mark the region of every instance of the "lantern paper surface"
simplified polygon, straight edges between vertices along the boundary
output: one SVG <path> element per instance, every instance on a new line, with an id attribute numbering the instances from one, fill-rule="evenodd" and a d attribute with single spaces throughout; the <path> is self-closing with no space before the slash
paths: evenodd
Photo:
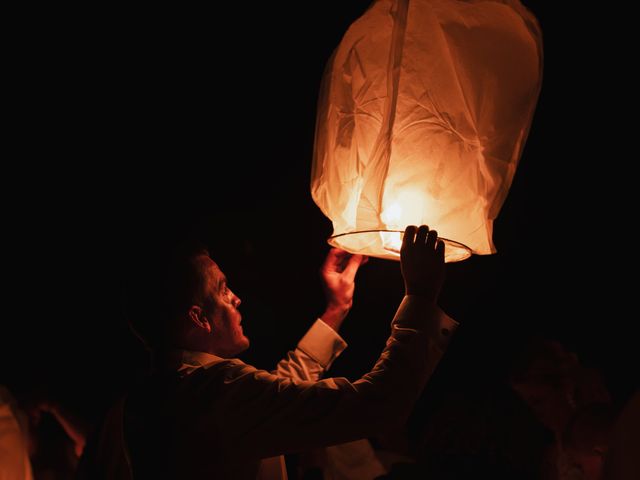
<path id="1" fill-rule="evenodd" d="M 427 224 L 447 240 L 446 259 L 452 262 L 466 258 L 470 253 L 493 254 L 492 225 L 508 193 L 531 122 L 542 80 L 542 35 L 535 17 L 517 1 L 378 0 L 349 28 L 327 66 L 319 100 L 311 188 L 314 201 L 333 223 L 334 233 L 329 242 L 350 252 L 397 259 L 402 233 L 407 225 Z"/>

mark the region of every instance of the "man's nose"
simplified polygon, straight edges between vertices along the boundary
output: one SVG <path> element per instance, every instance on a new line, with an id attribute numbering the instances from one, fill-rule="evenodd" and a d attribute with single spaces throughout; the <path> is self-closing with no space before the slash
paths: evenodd
<path id="1" fill-rule="evenodd" d="M 237 308 L 239 307 L 241 303 L 241 299 L 236 295 L 234 293 L 233 298 L 233 304 L 235 308 Z"/>

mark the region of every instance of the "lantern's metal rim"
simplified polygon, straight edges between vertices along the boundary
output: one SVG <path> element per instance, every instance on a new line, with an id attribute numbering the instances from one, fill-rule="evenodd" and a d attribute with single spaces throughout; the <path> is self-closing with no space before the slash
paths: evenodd
<path id="1" fill-rule="evenodd" d="M 347 232 L 333 235 L 328 238 L 328 241 L 330 241 L 338 238 L 356 234 L 371 233 L 387 232 L 392 233 L 398 232 L 399 233 L 404 233 L 404 230 L 386 229 L 372 229 L 368 230 L 360 230 L 351 232 Z M 439 235 L 438 240 L 440 240 L 467 251 L 468 255 L 459 260 L 463 260 L 470 257 L 473 253 L 470 247 L 460 242 L 449 239 L 445 237 L 440 237 Z M 388 249 L 388 250 L 397 253 L 401 253 L 394 249 Z"/>

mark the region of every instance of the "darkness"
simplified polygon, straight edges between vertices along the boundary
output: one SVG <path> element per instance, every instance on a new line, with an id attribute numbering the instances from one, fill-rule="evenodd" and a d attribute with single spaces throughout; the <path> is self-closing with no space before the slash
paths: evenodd
<path id="1" fill-rule="evenodd" d="M 369 1 L 335 1 L 217 4 L 213 10 L 108 7 L 62 12 L 62 21 L 51 22 L 45 10 L 24 19 L 23 55 L 16 51 L 15 115 L 7 131 L 16 143 L 12 166 L 4 178 L 9 263 L 16 270 L 5 271 L 9 294 L 0 383 L 45 391 L 92 419 L 144 369 L 144 352 L 128 331 L 119 305 L 124 272 L 138 259 L 189 230 L 198 230 L 243 302 L 241 309 L 252 347 L 242 359 L 269 370 L 296 342 L 324 308 L 318 272 L 333 228 L 311 200 L 309 186 L 317 96 L 324 65 L 349 24 L 367 8 Z M 604 13 L 539 1 L 526 3 L 540 19 L 546 44 L 543 88 L 528 142 L 509 195 L 494 228 L 498 254 L 449 265 L 441 305 L 462 324 L 430 388 L 470 391 L 502 380 L 513 358 L 527 339 L 539 334 L 560 339 L 587 365 L 602 368 L 615 398 L 626 398 L 638 380 L 633 329 L 638 314 L 631 307 L 635 282 L 631 216 L 623 206 L 632 204 L 616 175 L 624 177 L 634 137 L 619 115 L 631 102 L 623 40 L 601 32 L 596 25 L 609 22 Z M 373 259 L 359 272 L 354 308 L 342 331 L 350 347 L 335 364 L 333 374 L 355 379 L 370 368 L 385 342 L 389 323 L 403 293 L 398 263 Z"/>

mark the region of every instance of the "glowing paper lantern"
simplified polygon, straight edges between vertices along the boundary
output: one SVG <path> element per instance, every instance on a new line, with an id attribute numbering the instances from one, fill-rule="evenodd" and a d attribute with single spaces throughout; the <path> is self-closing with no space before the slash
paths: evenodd
<path id="1" fill-rule="evenodd" d="M 314 201 L 333 222 L 332 244 L 348 251 L 397 260 L 404 226 L 427 224 L 446 239 L 446 261 L 462 260 L 472 253 L 487 254 L 496 252 L 492 240 L 492 225 L 508 193 L 533 115 L 542 79 L 542 50 L 541 33 L 535 17 L 516 0 L 491 1 L 423 0 L 377 0 L 362 17 L 351 25 L 327 66 L 319 103 L 311 188 Z"/>

